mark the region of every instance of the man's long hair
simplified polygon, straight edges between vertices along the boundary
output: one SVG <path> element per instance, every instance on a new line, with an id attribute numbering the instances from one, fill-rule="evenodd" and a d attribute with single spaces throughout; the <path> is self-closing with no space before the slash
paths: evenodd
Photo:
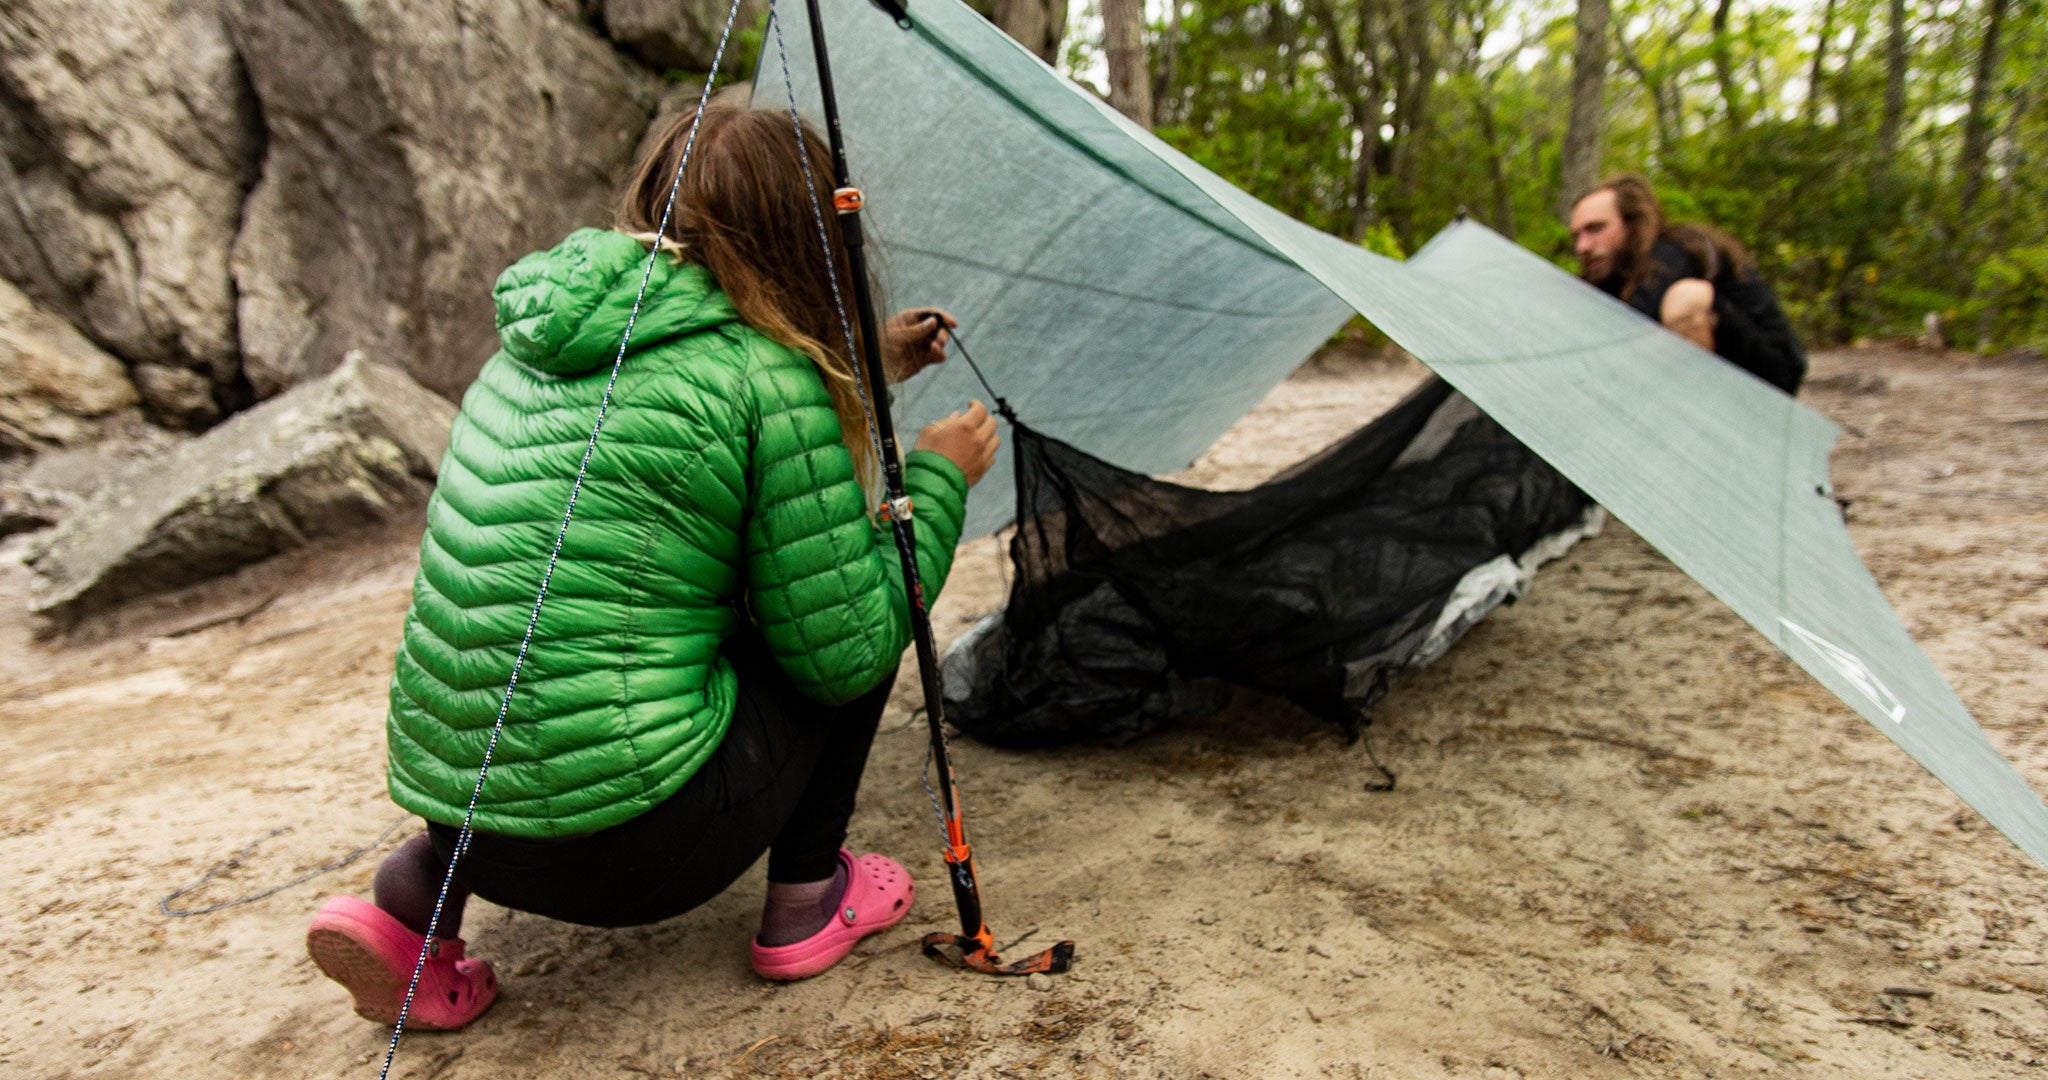
<path id="1" fill-rule="evenodd" d="M 1703 277 L 1711 281 L 1720 279 L 1724 273 L 1742 276 L 1754 270 L 1753 259 L 1741 243 L 1725 231 L 1703 223 L 1669 221 L 1648 180 L 1636 173 L 1621 173 L 1604 180 L 1587 194 L 1603 190 L 1613 191 L 1627 238 L 1615 271 L 1624 278 L 1619 297 L 1626 301 L 1642 285 L 1651 267 L 1650 251 L 1659 238 L 1668 237 L 1677 243 L 1704 268 Z"/>
<path id="2" fill-rule="evenodd" d="M 663 241 L 680 245 L 679 258 L 704 266 L 745 323 L 772 339 L 809 357 L 820 371 L 860 479 L 870 484 L 876 466 L 855 384 L 858 352 L 848 356 L 831 277 L 838 276 L 840 298 L 852 304 L 852 276 L 833 198 L 830 147 L 812 126 L 802 124 L 802 146 L 789 113 L 752 109 L 717 99 L 706 107 Z M 616 209 L 615 224 L 620 230 L 651 238 L 661 217 L 697 112 L 694 105 L 666 124 L 636 168 Z M 822 211 L 835 265 L 827 269 L 812 200 Z M 803 157 L 808 156 L 811 183 L 807 185 Z M 857 351 L 861 329 L 852 326 Z"/>

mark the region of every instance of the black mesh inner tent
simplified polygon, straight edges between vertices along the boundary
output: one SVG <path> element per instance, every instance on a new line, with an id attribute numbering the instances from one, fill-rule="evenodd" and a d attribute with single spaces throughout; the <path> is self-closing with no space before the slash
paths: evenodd
<path id="1" fill-rule="evenodd" d="M 1440 380 L 1429 380 L 1390 411 L 1330 448 L 1250 491 L 1214 492 L 1183 487 L 1117 468 L 1021 425 L 1014 425 L 1018 527 L 1009 549 L 1015 573 L 1007 607 L 956 641 L 945 662 L 946 714 L 963 732 L 988 743 L 1013 746 L 1047 745 L 1077 739 L 1126 739 L 1221 703 L 1221 684 L 1233 683 L 1280 695 L 1358 735 L 1395 673 L 1434 658 L 1469 625 L 1519 589 L 1474 582 L 1491 563 L 1525 567 L 1544 538 L 1572 535 L 1590 515 L 1588 497 Z"/>

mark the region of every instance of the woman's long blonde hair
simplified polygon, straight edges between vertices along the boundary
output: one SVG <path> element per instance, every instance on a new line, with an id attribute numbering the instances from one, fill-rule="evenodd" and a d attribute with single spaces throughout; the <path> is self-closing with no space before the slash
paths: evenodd
<path id="1" fill-rule="evenodd" d="M 808 124 L 802 124 L 802 145 L 790 114 L 714 100 L 705 110 L 662 242 L 680 245 L 679 257 L 704 266 L 745 322 L 771 339 L 807 355 L 819 368 L 860 479 L 871 487 L 876 464 L 856 386 L 857 351 L 849 356 L 830 277 L 836 273 L 848 320 L 854 323 L 852 278 L 837 214 L 833 211 L 832 160 L 827 142 Z M 694 106 L 667 123 L 634 171 L 618 206 L 614 224 L 623 231 L 653 237 L 698 111 Z M 829 271 L 821 247 L 812 199 L 822 211 L 834 259 Z M 808 157 L 811 184 L 807 185 L 804 156 Z M 860 327 L 851 326 L 858 351 Z"/>

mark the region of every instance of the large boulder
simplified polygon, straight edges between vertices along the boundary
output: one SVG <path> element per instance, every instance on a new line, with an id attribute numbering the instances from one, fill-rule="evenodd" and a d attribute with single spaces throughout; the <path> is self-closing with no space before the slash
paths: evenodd
<path id="1" fill-rule="evenodd" d="M 0 7 L 0 272 L 126 362 L 162 368 L 159 385 L 209 390 L 158 412 L 161 419 L 204 424 L 217 415 L 212 388 L 235 382 L 240 352 L 229 258 L 245 192 L 256 176 L 262 136 L 253 101 L 215 0 L 134 0 L 114 6 L 91 0 L 10 0 Z"/>
<path id="2" fill-rule="evenodd" d="M 124 599 L 186 585 L 323 537 L 377 521 L 424 503 L 445 448 L 455 407 L 393 368 L 371 363 L 355 352 L 332 373 L 231 418 L 205 434 L 114 477 L 36 545 L 26 558 L 34 572 L 29 607 L 59 626 Z"/>
<path id="3" fill-rule="evenodd" d="M 245 371 L 261 397 L 333 368 L 348 349 L 362 347 L 405 368 L 425 385 L 452 398 L 467 384 L 495 344 L 489 288 L 503 266 L 578 226 L 608 221 L 610 199 L 653 110 L 660 81 L 617 54 L 565 0 L 238 0 L 231 22 L 268 130 L 268 150 L 233 253 Z"/>
<path id="4" fill-rule="evenodd" d="M 93 345 L 66 320 L 42 309 L 11 284 L 0 280 L 0 452 L 29 452 L 90 442 L 98 421 L 138 404 L 137 391 L 120 362 Z"/>

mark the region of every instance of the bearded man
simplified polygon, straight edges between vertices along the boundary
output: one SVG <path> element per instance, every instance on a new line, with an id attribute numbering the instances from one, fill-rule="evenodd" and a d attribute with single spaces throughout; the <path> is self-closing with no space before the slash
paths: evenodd
<path id="1" fill-rule="evenodd" d="M 1795 393 L 1807 369 L 1805 354 L 1768 283 L 1764 282 L 1747 250 L 1725 231 L 1703 224 L 1669 222 L 1647 180 L 1635 174 L 1621 174 L 1603 182 L 1575 203 L 1569 221 L 1581 277 L 1650 318 L 1787 393 Z"/>

